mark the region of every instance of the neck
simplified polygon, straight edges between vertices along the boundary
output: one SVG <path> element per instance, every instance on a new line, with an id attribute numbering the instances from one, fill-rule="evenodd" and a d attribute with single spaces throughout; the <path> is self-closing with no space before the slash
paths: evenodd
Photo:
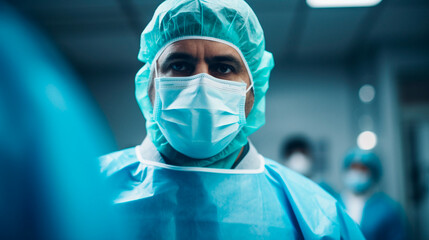
<path id="1" fill-rule="evenodd" d="M 188 157 L 182 154 L 171 148 L 164 152 L 160 152 L 164 160 L 167 164 L 179 166 L 207 167 L 210 168 L 219 168 L 230 169 L 241 159 L 243 152 L 244 147 L 243 147 L 231 153 L 225 157 L 221 158 L 217 158 L 213 157 L 205 159 L 196 159 Z"/>
<path id="2" fill-rule="evenodd" d="M 234 164 L 235 166 L 235 162 L 236 164 L 237 162 L 240 158 L 243 153 L 244 149 L 244 145 L 240 150 L 240 151 L 236 159 L 235 160 Z"/>
<path id="3" fill-rule="evenodd" d="M 373 188 L 371 188 L 363 192 L 359 193 L 351 191 L 348 192 L 349 196 L 351 196 L 355 198 L 360 198 L 365 199 L 369 198 L 372 194 L 373 192 Z"/>

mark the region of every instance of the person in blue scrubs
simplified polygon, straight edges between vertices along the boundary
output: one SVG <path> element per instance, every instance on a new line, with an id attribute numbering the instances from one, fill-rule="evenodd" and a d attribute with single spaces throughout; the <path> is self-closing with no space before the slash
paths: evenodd
<path id="1" fill-rule="evenodd" d="M 404 214 L 399 204 L 382 192 L 377 191 L 377 186 L 382 174 L 382 168 L 378 157 L 372 152 L 359 149 L 354 149 L 349 152 L 345 158 L 344 164 L 346 191 L 341 194 L 348 213 L 360 226 L 365 238 L 369 240 L 382 239 L 407 239 L 406 228 L 406 222 Z"/>
<path id="2" fill-rule="evenodd" d="M 128 226 L 135 230 L 130 234 L 137 239 L 352 239 L 363 239 L 360 230 L 335 199 L 310 180 L 259 154 L 247 137 L 265 124 L 265 98 L 270 72 L 274 65 L 272 54 L 266 51 L 263 31 L 252 9 L 243 0 L 166 0 L 157 8 L 153 17 L 142 33 L 139 57 L 145 64 L 136 76 L 136 97 L 146 120 L 147 136 L 141 145 L 109 154 L 101 158 L 101 172 L 116 189 L 115 207 L 128 218 Z"/>

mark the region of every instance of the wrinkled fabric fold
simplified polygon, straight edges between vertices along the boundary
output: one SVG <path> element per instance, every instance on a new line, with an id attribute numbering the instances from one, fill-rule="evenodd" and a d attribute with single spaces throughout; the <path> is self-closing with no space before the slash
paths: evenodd
<path id="1" fill-rule="evenodd" d="M 190 158 L 201 159 L 207 159 L 217 154 L 227 147 L 246 123 L 245 112 L 246 90 L 246 84 L 243 82 L 234 82 L 215 78 L 205 73 L 201 73 L 193 76 L 185 77 L 161 77 L 155 79 L 155 84 L 156 98 L 154 108 L 154 119 L 162 133 L 174 149 Z M 214 163 L 217 159 L 212 159 Z M 236 159 L 230 159 L 232 162 Z"/>

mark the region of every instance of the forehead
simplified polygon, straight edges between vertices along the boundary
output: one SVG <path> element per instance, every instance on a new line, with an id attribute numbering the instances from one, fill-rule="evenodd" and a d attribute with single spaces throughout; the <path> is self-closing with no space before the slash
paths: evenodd
<path id="1" fill-rule="evenodd" d="M 201 39 L 187 39 L 185 40 L 181 40 L 173 43 L 167 46 L 159 56 L 158 60 L 163 60 L 163 57 L 176 52 L 185 53 L 193 56 L 197 58 L 210 58 L 218 56 L 223 56 L 227 55 L 235 57 L 240 63 L 244 65 L 244 62 L 241 56 L 236 49 L 224 43 L 213 41 Z"/>

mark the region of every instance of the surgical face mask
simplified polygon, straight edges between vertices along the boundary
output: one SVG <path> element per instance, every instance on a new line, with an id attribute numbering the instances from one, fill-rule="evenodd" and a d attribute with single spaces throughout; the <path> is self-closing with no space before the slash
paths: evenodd
<path id="1" fill-rule="evenodd" d="M 220 152 L 234 139 L 241 129 L 246 124 L 245 109 L 246 92 L 252 88 L 246 89 L 246 84 L 243 82 L 237 82 L 219 79 L 204 73 L 188 77 L 163 77 L 155 78 L 155 87 L 156 95 L 154 107 L 154 120 L 158 125 L 162 133 L 173 148 L 179 152 L 191 158 L 202 159 L 212 157 Z"/>
<path id="2" fill-rule="evenodd" d="M 311 176 L 312 170 L 312 164 L 310 159 L 304 154 L 300 152 L 295 152 L 290 155 L 287 160 L 285 164 L 286 166 L 295 171 L 307 177 Z"/>
<path id="3" fill-rule="evenodd" d="M 355 193 L 363 193 L 370 189 L 372 185 L 372 180 L 369 172 L 366 172 L 358 170 L 355 170 L 351 169 L 353 170 L 348 170 L 348 171 L 345 176 L 345 183 L 347 188 Z"/>

